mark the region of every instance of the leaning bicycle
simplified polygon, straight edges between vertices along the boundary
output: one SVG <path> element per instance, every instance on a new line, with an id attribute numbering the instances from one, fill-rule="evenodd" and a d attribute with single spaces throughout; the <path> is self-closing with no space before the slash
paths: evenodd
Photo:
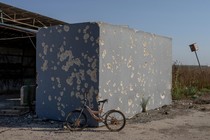
<path id="1" fill-rule="evenodd" d="M 108 103 L 108 99 L 98 101 L 99 106 L 100 106 L 98 111 L 92 110 L 87 104 L 87 100 L 86 95 L 85 93 L 85 98 L 81 109 L 79 110 L 70 111 L 66 118 L 66 124 L 68 128 L 72 131 L 78 131 L 84 129 L 86 126 L 87 128 L 87 119 L 88 119 L 85 113 L 84 112 L 85 108 L 87 110 L 93 118 L 94 119 L 98 122 L 100 122 L 104 123 L 107 128 L 111 131 L 119 131 L 123 129 L 126 123 L 126 120 L 124 115 L 121 111 L 117 110 L 110 110 L 104 113 L 103 110 L 104 105 L 107 101 Z"/>

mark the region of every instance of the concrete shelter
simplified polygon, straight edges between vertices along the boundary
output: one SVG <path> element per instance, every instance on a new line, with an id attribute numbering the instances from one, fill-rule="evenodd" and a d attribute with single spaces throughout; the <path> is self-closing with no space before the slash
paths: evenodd
<path id="1" fill-rule="evenodd" d="M 172 57 L 172 39 L 170 38 L 142 31 L 137 31 L 128 27 L 98 22 L 87 23 L 67 24 L 46 28 L 42 28 L 37 34 L 37 51 L 36 58 L 37 62 L 38 84 L 36 96 L 37 103 L 36 110 L 38 116 L 58 120 L 64 120 L 69 111 L 80 108 L 85 92 L 88 91 L 89 106 L 97 110 L 98 108 L 97 100 L 100 98 L 104 99 L 108 97 L 109 101 L 104 111 L 111 109 L 117 109 L 122 111 L 128 119 L 138 113 L 142 110 L 141 104 L 143 99 L 149 99 L 147 109 L 153 109 L 171 103 Z M 98 123 L 92 120 L 91 125 L 98 125 Z"/>

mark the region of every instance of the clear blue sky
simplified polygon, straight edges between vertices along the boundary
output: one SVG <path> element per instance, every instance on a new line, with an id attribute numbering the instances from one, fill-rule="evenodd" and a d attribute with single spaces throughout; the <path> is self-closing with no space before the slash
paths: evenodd
<path id="1" fill-rule="evenodd" d="M 132 28 L 139 30 L 169 37 L 173 38 L 173 61 L 178 61 L 182 63 L 182 64 L 197 65 L 197 61 L 194 53 L 191 52 L 189 48 L 189 44 L 196 42 L 199 47 L 198 56 L 202 65 L 210 65 L 210 0 L 0 0 L 1 2 L 21 8 L 27 10 L 64 21 L 69 23 L 73 23 L 93 21 L 99 21 L 106 22 L 112 24 L 123 25 L 127 25 Z"/>

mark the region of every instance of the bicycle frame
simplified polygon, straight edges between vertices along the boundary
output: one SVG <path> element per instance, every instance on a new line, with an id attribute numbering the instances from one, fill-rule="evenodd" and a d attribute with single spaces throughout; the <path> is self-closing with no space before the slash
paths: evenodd
<path id="1" fill-rule="evenodd" d="M 102 107 L 98 109 L 100 110 L 97 111 L 93 110 L 86 104 L 87 100 L 88 99 L 85 99 L 83 105 L 82 109 L 80 110 L 81 112 L 80 116 L 84 110 L 84 109 L 88 109 L 87 110 L 94 119 L 98 122 L 103 122 L 104 123 L 105 119 L 104 121 L 104 116 L 109 112 L 104 113 L 103 112 L 103 109 L 104 103 L 102 103 Z M 103 114 L 102 116 L 102 112 Z"/>
<path id="2" fill-rule="evenodd" d="M 109 101 L 106 99 L 99 101 L 98 102 L 99 107 L 98 110 L 94 110 L 90 108 L 87 104 L 87 100 L 86 95 L 83 103 L 82 101 L 82 105 L 81 108 L 70 112 L 69 113 L 66 118 L 67 127 L 71 130 L 74 131 L 81 130 L 85 127 L 87 126 L 87 114 L 84 113 L 85 108 L 87 111 L 95 121 L 104 123 L 107 128 L 111 131 L 119 131 L 124 128 L 126 121 L 125 117 L 123 113 L 117 110 L 111 109 L 113 110 L 108 110 L 108 111 L 104 113 L 103 110 L 104 104 Z"/>

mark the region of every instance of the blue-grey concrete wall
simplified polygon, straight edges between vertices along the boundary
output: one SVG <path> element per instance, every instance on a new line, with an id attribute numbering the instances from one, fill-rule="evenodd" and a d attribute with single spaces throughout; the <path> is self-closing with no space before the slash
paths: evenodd
<path id="1" fill-rule="evenodd" d="M 68 112 L 80 106 L 86 90 L 89 90 L 89 105 L 97 110 L 97 102 L 98 98 L 109 98 L 109 103 L 105 107 L 105 111 L 111 109 L 118 109 L 122 111 L 126 117 L 130 117 L 142 111 L 141 105 L 142 99 L 149 99 L 147 109 L 153 109 L 171 103 L 171 85 L 172 51 L 172 41 L 170 38 L 140 31 L 136 31 L 124 26 L 119 26 L 102 23 L 80 23 L 51 27 L 40 30 L 37 35 L 37 69 L 38 77 L 37 82 L 38 84 L 36 96 L 36 110 L 39 117 L 43 117 L 60 120 L 64 120 Z M 99 125 L 92 120 L 91 125 Z"/>
<path id="2" fill-rule="evenodd" d="M 98 24 L 94 23 L 84 23 L 82 24 L 78 24 L 64 25 L 46 28 L 42 28 L 37 35 L 37 55 L 36 53 L 37 63 L 36 67 L 37 69 L 37 83 L 38 85 L 36 93 L 36 111 L 39 117 L 52 119 L 59 120 L 64 120 L 68 112 L 77 108 L 77 109 L 81 106 L 81 102 L 84 98 L 84 94 L 87 89 L 89 93 L 88 99 L 90 107 L 97 109 L 96 98 L 98 94 L 99 80 L 99 42 L 98 44 L 99 36 L 99 29 Z"/>

